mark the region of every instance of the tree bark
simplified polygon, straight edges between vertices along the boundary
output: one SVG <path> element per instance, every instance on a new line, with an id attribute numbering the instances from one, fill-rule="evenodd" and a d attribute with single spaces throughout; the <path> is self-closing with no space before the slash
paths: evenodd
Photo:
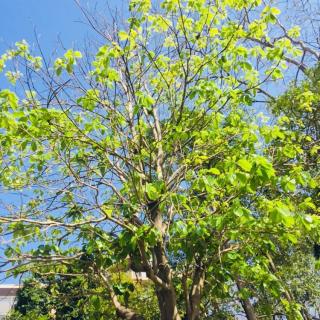
<path id="1" fill-rule="evenodd" d="M 136 312 L 131 309 L 124 306 L 120 303 L 117 296 L 113 290 L 111 282 L 108 275 L 107 274 L 103 274 L 103 272 L 99 272 L 99 274 L 102 279 L 107 286 L 108 289 L 110 294 L 111 300 L 116 310 L 116 313 L 119 318 L 126 320 L 144 320 L 145 318 L 141 315 L 137 314 Z"/>
<path id="2" fill-rule="evenodd" d="M 246 316 L 248 320 L 257 320 L 257 317 L 254 311 L 254 309 L 249 299 L 241 299 L 241 304 L 245 312 Z"/>
<path id="3" fill-rule="evenodd" d="M 159 318 L 162 320 L 180 320 L 181 318 L 178 311 L 176 298 L 176 294 L 175 289 L 172 284 L 172 279 L 171 268 L 170 268 L 163 248 L 162 243 L 158 243 L 155 247 L 154 250 L 157 262 L 157 275 L 162 281 L 169 286 L 165 288 L 159 285 L 156 285 L 156 292 L 158 300 L 159 308 L 161 317 Z"/>
<path id="4" fill-rule="evenodd" d="M 204 286 L 205 274 L 203 266 L 202 266 L 200 261 L 198 261 L 194 272 L 192 285 L 191 288 L 190 292 L 189 297 L 190 306 L 188 312 L 188 320 L 199 320 L 200 318 L 200 305 L 203 287 Z"/>
<path id="5" fill-rule="evenodd" d="M 154 246 L 153 251 L 153 273 L 162 281 L 154 281 L 156 288 L 156 292 L 160 313 L 160 320 L 181 320 L 178 310 L 177 306 L 176 295 L 175 289 L 172 282 L 172 271 L 167 258 L 166 253 L 164 242 L 164 235 L 163 237 L 164 227 L 163 220 L 161 211 L 159 209 L 159 200 L 155 201 L 149 201 L 148 206 L 149 216 L 155 228 L 161 233 L 162 239 Z M 149 278 L 152 280 L 153 277 Z"/>
<path id="6" fill-rule="evenodd" d="M 142 317 L 144 316 L 138 315 L 134 312 L 132 310 L 128 309 L 127 308 L 120 305 L 121 306 L 116 307 L 116 312 L 117 316 L 121 318 L 121 319 L 130 320 L 143 320 L 146 318 Z"/>
<path id="7" fill-rule="evenodd" d="M 240 302 L 242 306 L 248 320 L 257 320 L 257 316 L 256 316 L 254 308 L 252 304 L 249 299 L 240 299 Z M 238 290 L 240 290 L 244 287 L 243 286 L 240 279 L 238 279 L 237 278 L 236 283 Z"/>
<path id="8" fill-rule="evenodd" d="M 156 291 L 159 306 L 160 314 L 160 319 L 163 320 L 181 320 L 180 316 L 178 312 L 176 300 L 176 295 L 174 291 L 175 290 L 169 290 L 161 288 L 157 288 Z"/>

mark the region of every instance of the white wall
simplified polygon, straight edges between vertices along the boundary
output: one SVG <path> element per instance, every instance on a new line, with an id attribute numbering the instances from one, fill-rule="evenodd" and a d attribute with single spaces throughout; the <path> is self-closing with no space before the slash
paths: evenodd
<path id="1" fill-rule="evenodd" d="M 10 310 L 14 302 L 15 298 L 15 296 L 0 296 L 0 319 L 4 318 L 4 317 Z"/>

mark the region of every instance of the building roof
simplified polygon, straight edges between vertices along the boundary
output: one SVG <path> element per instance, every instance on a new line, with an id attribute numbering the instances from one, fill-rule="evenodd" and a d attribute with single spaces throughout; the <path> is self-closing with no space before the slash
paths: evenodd
<path id="1" fill-rule="evenodd" d="M 19 285 L 7 284 L 0 284 L 0 296 L 16 296 L 16 294 L 18 290 L 20 287 Z"/>

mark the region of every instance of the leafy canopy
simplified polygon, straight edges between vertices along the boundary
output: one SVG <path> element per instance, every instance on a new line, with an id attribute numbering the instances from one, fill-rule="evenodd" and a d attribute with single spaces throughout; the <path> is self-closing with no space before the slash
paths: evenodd
<path id="1" fill-rule="evenodd" d="M 21 42 L 1 56 L 0 67 L 5 71 L 13 60 L 26 68 L 32 79 L 19 73 L 6 72 L 9 82 L 17 86 L 16 93 L 8 89 L 0 90 L 1 160 L 1 186 L 5 192 L 20 192 L 23 201 L 4 205 L 0 219 L 4 234 L 11 236 L 4 263 L 13 264 L 8 270 L 16 275 L 23 272 L 66 273 L 69 266 L 85 255 L 92 255 L 91 267 L 96 276 L 103 280 L 119 316 L 126 319 L 140 319 L 136 312 L 120 302 L 117 288 L 122 279 L 115 280 L 110 275 L 110 269 L 128 259 L 133 268 L 145 271 L 154 287 L 162 319 L 180 319 L 184 314 L 193 320 L 222 313 L 224 303 L 235 302 L 229 313 L 256 297 L 255 288 L 262 288 L 281 303 L 285 313 L 295 319 L 301 319 L 301 305 L 292 302 L 286 294 L 286 285 L 270 268 L 270 257 L 279 249 L 293 248 L 303 237 L 319 238 L 319 217 L 309 193 L 317 184 L 315 172 L 301 165 L 305 153 L 299 133 L 287 126 L 284 118 L 276 124 L 259 124 L 256 99 L 263 94 L 263 83 L 280 80 L 288 62 L 301 53 L 287 38 L 278 38 L 265 48 L 260 44 L 271 39 L 268 31 L 276 21 L 280 11 L 257 0 L 223 0 L 214 2 L 202 0 L 164 0 L 157 11 L 150 0 L 131 0 L 130 15 L 126 25 L 115 33 L 104 32 L 105 41 L 89 64 L 79 51 L 69 50 L 49 68 L 30 53 L 27 43 Z M 300 96 L 306 110 L 313 98 L 304 89 Z M 205 298 L 210 302 L 209 307 L 204 304 Z"/>

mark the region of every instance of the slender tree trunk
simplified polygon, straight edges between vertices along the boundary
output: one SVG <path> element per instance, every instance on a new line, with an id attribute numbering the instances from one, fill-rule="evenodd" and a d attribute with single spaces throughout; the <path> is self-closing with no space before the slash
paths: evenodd
<path id="1" fill-rule="evenodd" d="M 155 275 L 160 278 L 162 282 L 166 284 L 166 287 L 162 286 L 159 284 L 155 283 L 156 287 L 156 291 L 159 307 L 161 320 L 181 320 L 178 310 L 177 305 L 176 294 L 175 289 L 172 282 L 172 271 L 169 264 L 166 254 L 164 242 L 163 237 L 154 247 L 153 267 Z M 164 230 L 164 226 L 161 212 L 159 209 L 159 201 L 153 201 L 148 204 L 149 216 L 153 222 L 154 227 L 163 235 Z"/>
<path id="2" fill-rule="evenodd" d="M 146 318 L 142 317 L 144 316 L 138 315 L 134 312 L 133 311 L 126 308 L 122 306 L 118 306 L 116 309 L 116 315 L 122 319 L 129 320 L 143 320 Z"/>
<path id="3" fill-rule="evenodd" d="M 257 316 L 256 315 L 253 307 L 249 299 L 241 299 L 241 304 L 245 312 L 246 316 L 248 320 L 257 320 Z"/>
<path id="4" fill-rule="evenodd" d="M 111 300 L 116 310 L 116 313 L 119 318 L 126 320 L 145 320 L 144 316 L 138 314 L 134 311 L 133 310 L 122 305 L 119 301 L 117 296 L 113 290 L 109 277 L 107 274 L 103 274 L 103 272 L 98 272 L 99 275 L 106 285 L 108 289 L 110 294 Z"/>
<path id="5" fill-rule="evenodd" d="M 188 311 L 188 320 L 200 320 L 200 305 L 203 287 L 204 286 L 205 274 L 203 266 L 202 266 L 200 261 L 197 261 L 197 266 L 194 272 L 193 281 L 189 295 L 190 307 Z"/>
<path id="6" fill-rule="evenodd" d="M 254 308 L 250 300 L 248 299 L 240 299 L 240 302 L 242 306 L 248 320 L 257 320 L 257 316 L 256 316 Z M 238 290 L 241 290 L 243 287 L 241 280 L 237 279 L 236 282 L 236 283 Z"/>

